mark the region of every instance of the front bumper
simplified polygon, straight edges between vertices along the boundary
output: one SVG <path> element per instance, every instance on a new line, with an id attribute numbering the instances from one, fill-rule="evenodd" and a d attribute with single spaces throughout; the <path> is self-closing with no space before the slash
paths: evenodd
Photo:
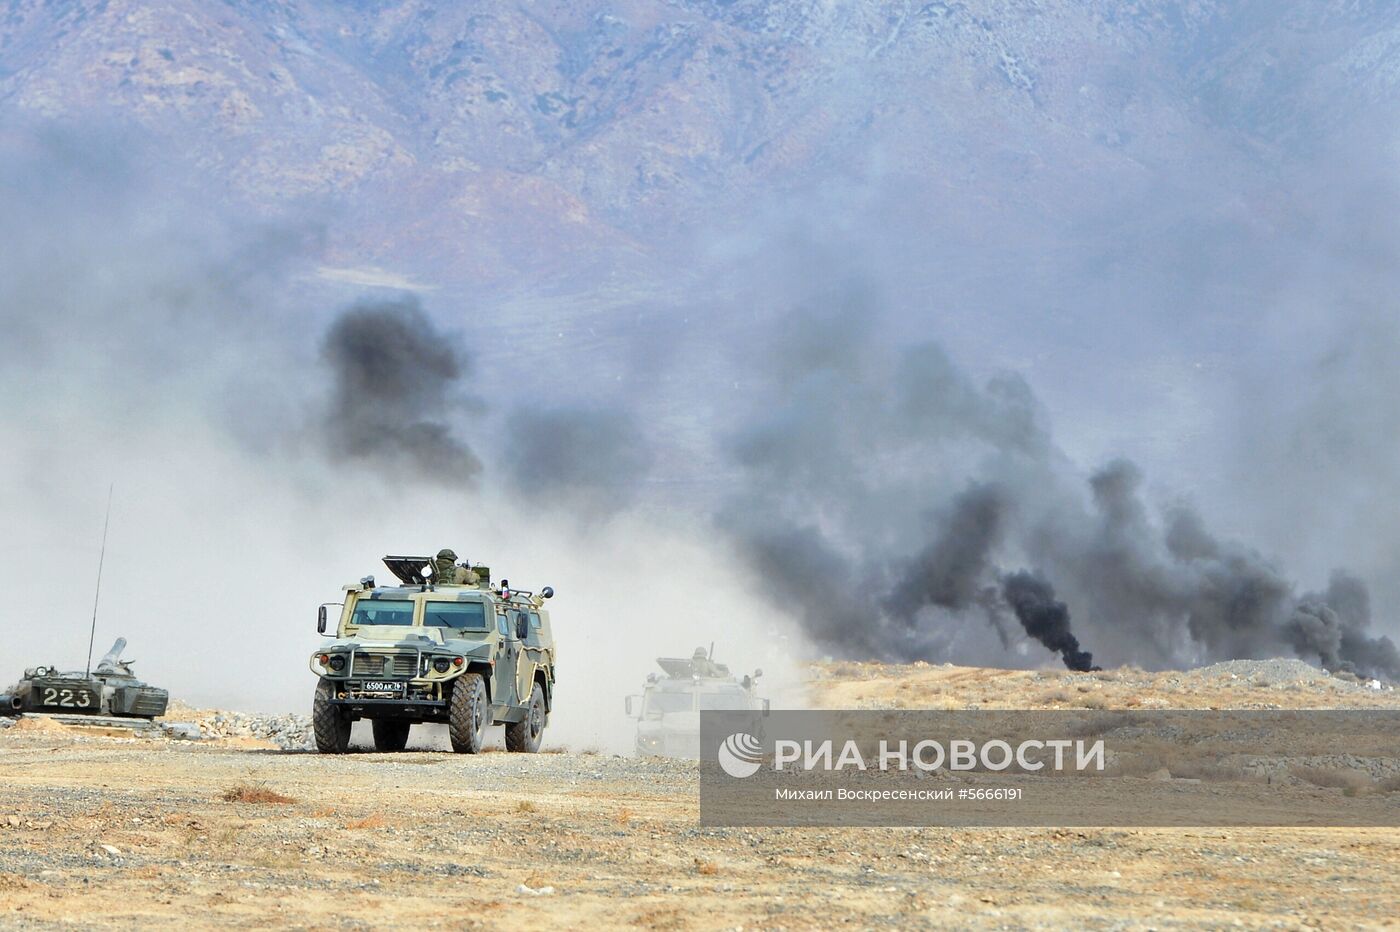
<path id="1" fill-rule="evenodd" d="M 448 717 L 448 702 L 442 697 L 411 693 L 402 697 L 392 697 L 358 694 L 352 690 L 338 689 L 327 701 L 331 704 L 343 708 L 354 716 L 419 721 L 446 721 Z"/>

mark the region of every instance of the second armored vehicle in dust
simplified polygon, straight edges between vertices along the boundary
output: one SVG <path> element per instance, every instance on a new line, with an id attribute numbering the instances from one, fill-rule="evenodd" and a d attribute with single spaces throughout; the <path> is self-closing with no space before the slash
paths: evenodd
<path id="1" fill-rule="evenodd" d="M 635 747 L 638 755 L 698 759 L 700 740 L 700 711 L 736 711 L 768 709 L 769 702 L 756 696 L 757 679 L 762 676 L 762 669 L 736 680 L 726 665 L 713 662 L 711 652 L 699 647 L 690 658 L 656 658 L 665 675 L 649 674 L 641 695 L 626 697 L 626 713 L 638 721 Z"/>
<path id="2" fill-rule="evenodd" d="M 131 661 L 122 661 L 121 654 L 126 648 L 125 638 L 118 638 L 111 649 L 91 672 L 60 672 L 55 666 L 41 666 L 27 669 L 19 682 L 0 697 L 0 714 L 16 714 L 28 712 L 152 719 L 164 715 L 168 702 L 168 691 L 142 683 L 131 671 Z"/>
<path id="3" fill-rule="evenodd" d="M 450 582 L 429 557 L 388 557 L 383 561 L 401 584 L 379 587 L 371 576 L 347 587 L 332 631 L 326 605 L 318 611 L 318 631 L 335 639 L 310 657 L 311 671 L 319 676 L 312 709 L 316 746 L 322 753 L 345 753 L 353 721 L 370 720 L 377 751 L 402 751 L 414 723 L 446 723 L 454 752 L 479 753 L 487 725 L 504 724 L 507 750 L 537 752 L 552 705 L 555 677 L 555 646 L 545 601 L 554 595 L 549 586 L 537 593 L 512 590 L 506 581 L 492 589 L 488 567 L 451 567 L 458 573 Z"/>

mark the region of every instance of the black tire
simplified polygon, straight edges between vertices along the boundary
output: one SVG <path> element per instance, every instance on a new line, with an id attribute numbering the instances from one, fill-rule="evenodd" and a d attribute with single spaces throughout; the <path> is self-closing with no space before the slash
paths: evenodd
<path id="1" fill-rule="evenodd" d="M 411 723 L 382 720 L 375 720 L 371 722 L 375 747 L 378 752 L 399 752 L 405 749 L 409 735 Z"/>
<path id="2" fill-rule="evenodd" d="M 449 733 L 453 751 L 457 753 L 479 753 L 483 747 L 485 730 L 489 720 L 489 710 L 485 684 L 481 674 L 469 672 L 457 679 L 453 685 L 449 706 Z"/>
<path id="3" fill-rule="evenodd" d="M 316 746 L 319 753 L 334 754 L 342 754 L 348 752 L 352 722 L 349 716 L 341 707 L 330 702 L 334 685 L 323 679 L 318 682 L 313 703 L 313 728 Z"/>
<path id="4" fill-rule="evenodd" d="M 539 750 L 542 740 L 542 735 L 547 722 L 544 697 L 544 688 L 540 683 L 536 682 L 528 708 L 526 718 L 521 722 L 507 724 L 505 731 L 507 749 L 513 752 L 534 753 Z"/>

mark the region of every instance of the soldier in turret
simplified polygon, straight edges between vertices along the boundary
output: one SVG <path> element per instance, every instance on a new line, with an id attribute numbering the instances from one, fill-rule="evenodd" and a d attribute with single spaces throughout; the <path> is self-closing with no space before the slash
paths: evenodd
<path id="1" fill-rule="evenodd" d="M 704 677 L 716 677 L 724 675 L 717 665 L 710 659 L 704 647 L 696 647 L 692 657 L 691 664 L 693 675 Z"/>
<path id="2" fill-rule="evenodd" d="M 437 557 L 433 560 L 434 582 L 438 585 L 458 585 L 473 586 L 478 585 L 480 580 L 478 574 L 469 567 L 456 564 L 457 556 L 453 550 L 445 548 L 438 552 Z"/>

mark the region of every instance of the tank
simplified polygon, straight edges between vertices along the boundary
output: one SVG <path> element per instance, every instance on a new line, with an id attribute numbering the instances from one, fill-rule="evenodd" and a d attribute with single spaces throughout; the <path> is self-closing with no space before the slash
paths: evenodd
<path id="1" fill-rule="evenodd" d="M 123 661 L 120 656 L 126 647 L 125 638 L 118 639 L 92 672 L 60 672 L 56 666 L 39 666 L 25 670 L 23 678 L 0 697 L 0 713 L 12 715 L 31 712 L 139 718 L 150 720 L 165 714 L 168 702 L 168 691 L 145 684 L 132 673 L 130 661 Z"/>

